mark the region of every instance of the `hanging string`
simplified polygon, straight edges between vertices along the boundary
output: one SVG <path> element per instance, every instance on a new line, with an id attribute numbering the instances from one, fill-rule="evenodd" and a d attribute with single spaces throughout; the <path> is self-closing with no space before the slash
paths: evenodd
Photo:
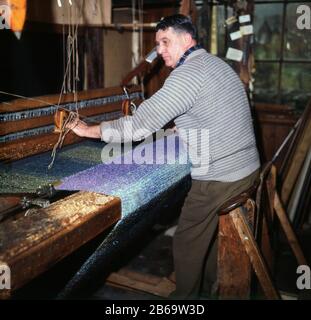
<path id="1" fill-rule="evenodd" d="M 65 73 L 67 80 L 67 90 L 68 92 L 72 92 L 71 85 L 71 65 L 72 57 L 71 50 L 73 50 L 72 43 L 71 24 L 72 23 L 71 18 L 71 7 L 69 7 L 68 14 L 68 20 L 69 22 L 68 27 L 67 46 L 67 55 L 68 71 L 67 76 Z"/>
<path id="2" fill-rule="evenodd" d="M 27 100 L 34 101 L 50 105 L 55 107 L 58 108 L 58 106 L 54 104 L 52 104 L 49 102 L 45 101 L 41 99 L 36 98 L 28 97 L 21 95 L 8 92 L 4 91 L 0 91 L 1 94 L 3 94 L 14 97 L 19 98 L 25 99 Z M 6 104 L 11 104 L 10 102 L 6 102 Z"/>
<path id="3" fill-rule="evenodd" d="M 78 90 L 79 72 L 79 53 L 78 48 L 79 50 L 78 41 L 78 34 L 77 32 L 74 36 L 74 43 L 75 47 L 74 52 L 75 52 L 74 63 L 74 98 L 76 109 L 77 112 L 78 110 Z M 78 24 L 79 20 L 78 22 L 79 17 L 78 14 L 78 9 L 76 5 L 75 9 L 76 23 Z"/>
<path id="4" fill-rule="evenodd" d="M 76 10 L 72 9 L 71 12 L 71 27 L 72 41 L 72 45 L 73 49 L 71 71 L 72 71 L 72 92 L 75 93 L 75 67 L 76 49 L 76 34 L 74 34 L 74 21 L 75 17 L 74 12 Z M 78 23 L 78 21 L 75 22 Z M 76 18 L 77 20 L 77 17 Z"/>
<path id="5" fill-rule="evenodd" d="M 72 57 L 75 49 L 75 55 L 76 57 L 78 49 L 73 45 L 73 39 L 77 39 L 77 35 L 78 29 L 79 19 L 82 15 L 82 11 L 84 6 L 84 0 L 83 0 L 81 6 L 80 10 L 79 15 L 76 16 L 76 23 L 74 27 L 71 19 L 72 17 L 71 5 L 69 11 L 70 16 L 69 19 L 69 30 L 67 46 L 68 55 L 67 64 L 63 80 L 63 82 L 60 94 L 56 112 L 59 108 L 62 97 L 64 91 L 66 80 L 67 78 L 67 86 L 69 82 L 69 85 L 71 90 L 70 79 L 72 73 L 71 68 L 76 72 L 79 70 L 75 68 L 71 65 L 72 63 Z M 75 120 L 79 116 L 77 104 L 78 99 L 77 94 L 77 90 L 75 90 L 74 95 L 74 99 L 76 103 L 76 111 L 70 111 L 68 116 L 60 128 L 60 132 L 58 140 L 54 146 L 51 155 L 52 159 L 50 165 L 49 163 L 48 169 L 51 169 L 54 163 L 56 155 L 57 148 L 61 148 L 64 140 L 66 136 L 71 130 L 66 127 L 70 122 Z M 73 76 L 73 80 L 77 82 L 77 73 Z M 77 85 L 73 84 L 73 88 Z"/>
<path id="6" fill-rule="evenodd" d="M 52 159 L 48 167 L 49 171 L 51 169 L 54 163 L 56 156 L 57 148 L 61 148 L 64 140 L 66 136 L 69 132 L 72 129 L 68 128 L 67 129 L 67 124 L 71 123 L 71 122 L 75 121 L 76 118 L 79 118 L 79 115 L 76 113 L 71 111 L 66 119 L 62 124 L 60 131 L 59 137 L 56 143 L 53 148 L 51 155 Z"/>
<path id="7" fill-rule="evenodd" d="M 58 105 L 59 105 L 62 98 L 62 94 L 63 94 L 66 83 L 66 81 L 69 71 L 69 66 L 71 61 L 71 57 L 73 53 L 73 47 L 71 46 L 69 51 L 68 56 L 66 68 L 65 73 L 63 79 L 63 81 L 60 93 Z M 76 23 L 73 35 L 73 37 L 76 37 L 78 28 L 78 20 L 77 23 Z M 84 0 L 82 2 L 82 3 L 79 14 L 79 18 L 80 17 L 82 16 L 82 12 L 84 5 Z"/>

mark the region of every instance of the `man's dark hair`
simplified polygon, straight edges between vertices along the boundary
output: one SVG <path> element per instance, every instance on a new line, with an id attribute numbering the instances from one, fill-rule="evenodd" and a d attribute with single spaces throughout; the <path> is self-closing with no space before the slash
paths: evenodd
<path id="1" fill-rule="evenodd" d="M 185 32 L 189 33 L 192 37 L 194 39 L 198 38 L 197 37 L 197 33 L 196 28 L 193 24 L 190 18 L 184 15 L 180 14 L 175 14 L 177 15 L 173 15 L 165 17 L 160 20 L 156 26 L 156 32 L 160 30 L 165 30 L 171 27 L 173 28 L 175 32 L 179 33 L 181 32 Z"/>

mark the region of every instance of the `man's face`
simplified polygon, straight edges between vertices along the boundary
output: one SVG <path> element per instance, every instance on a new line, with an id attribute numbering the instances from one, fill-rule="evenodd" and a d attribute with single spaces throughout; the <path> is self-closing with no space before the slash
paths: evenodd
<path id="1" fill-rule="evenodd" d="M 174 68 L 183 54 L 188 48 L 189 46 L 187 41 L 190 39 L 186 38 L 190 36 L 185 33 L 178 33 L 174 31 L 171 27 L 170 27 L 165 30 L 158 30 L 156 34 L 156 38 L 157 50 L 158 54 L 162 56 L 166 66 Z"/>

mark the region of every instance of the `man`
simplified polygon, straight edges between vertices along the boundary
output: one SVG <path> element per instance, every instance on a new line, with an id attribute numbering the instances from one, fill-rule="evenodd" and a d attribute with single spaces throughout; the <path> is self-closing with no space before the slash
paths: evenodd
<path id="1" fill-rule="evenodd" d="M 217 243 L 217 231 L 218 218 L 217 211 L 224 202 L 251 186 L 258 176 L 259 161 L 247 97 L 242 83 L 232 68 L 220 59 L 211 55 L 197 45 L 195 28 L 190 19 L 182 15 L 174 15 L 161 19 L 156 28 L 157 53 L 162 56 L 166 66 L 174 68 L 161 89 L 150 98 L 144 101 L 133 116 L 128 116 L 109 122 L 104 122 L 97 126 L 88 126 L 79 120 L 71 129 L 80 136 L 100 138 L 105 141 L 122 136 L 122 141 L 138 140 L 158 130 L 173 119 L 178 131 L 187 136 L 193 131 L 198 132 L 198 140 L 205 141 L 198 148 L 198 152 L 208 154 L 208 160 L 194 165 L 191 170 L 192 180 L 192 187 L 185 201 L 179 220 L 178 227 L 174 236 L 173 249 L 176 280 L 175 298 L 198 298 L 203 291 L 211 293 L 216 281 Z M 204 132 L 208 132 L 208 143 L 201 136 Z M 124 124 L 131 119 L 132 131 Z M 194 140 L 189 139 L 189 155 Z"/>

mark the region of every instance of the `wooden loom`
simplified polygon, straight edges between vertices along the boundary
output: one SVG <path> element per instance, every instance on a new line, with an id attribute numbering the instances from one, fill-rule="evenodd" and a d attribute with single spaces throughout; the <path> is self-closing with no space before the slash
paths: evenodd
<path id="1" fill-rule="evenodd" d="M 48 269 L 57 262 L 112 225 L 121 218 L 121 202 L 119 198 L 91 192 L 76 192 L 68 196 L 57 195 L 48 200 L 55 201 L 46 208 L 32 209 L 34 213 L 25 216 L 26 208 L 25 203 L 37 200 L 28 195 L 0 194 L 0 234 L 1 238 L 0 251 L 0 265 L 10 266 L 11 274 L 11 290 L 1 290 L 1 298 L 7 298 L 12 291 L 16 290 Z M 49 96 L 39 97 L 34 100 L 20 99 L 0 104 L 1 127 L 0 132 L 1 139 L 9 139 L 0 143 L 0 159 L 4 162 L 17 160 L 51 150 L 57 141 L 59 136 L 53 130 L 54 117 L 59 96 L 54 94 Z M 79 114 L 89 117 L 101 115 L 109 119 L 113 119 L 122 116 L 123 103 L 128 100 L 120 86 L 111 88 L 91 90 L 79 93 L 79 99 L 76 103 L 73 94 L 64 95 L 59 107 L 71 108 L 77 105 L 79 109 Z M 64 144 L 71 144 L 79 141 L 82 139 L 69 132 L 64 141 Z M 128 93 L 140 101 L 140 88 L 132 87 Z M 38 130 L 38 134 L 31 136 L 20 137 L 18 133 L 33 129 Z M 60 115 L 65 116 L 65 113 L 56 113 Z M 42 127 L 44 133 L 39 133 Z M 60 123 L 65 119 L 58 119 Z M 46 128 L 51 131 L 45 133 Z M 85 105 L 83 101 L 88 101 Z"/>
<path id="2" fill-rule="evenodd" d="M 59 97 L 58 95 L 49 95 L 47 96 L 37 97 L 36 100 L 22 99 L 18 99 L 13 101 L 0 104 L 0 119 L 1 123 L 0 136 L 5 136 L 26 130 L 38 128 L 54 124 L 54 116 Z M 36 154 L 52 150 L 59 137 L 52 132 L 39 134 L 30 137 L 16 138 L 6 142 L 0 142 L 0 161 L 12 161 Z M 122 116 L 122 102 L 127 100 L 125 96 L 114 102 L 90 105 L 79 110 L 79 114 L 89 117 L 104 114 L 111 114 L 115 118 Z M 124 95 L 123 91 L 121 87 L 111 87 L 113 88 L 97 89 L 79 92 L 79 97 L 78 102 L 93 100 L 103 98 L 102 99 Z M 34 112 L 50 105 L 55 106 L 53 110 L 49 110 L 50 114 L 46 115 L 43 114 L 36 117 L 23 118 L 23 112 Z M 74 94 L 70 94 L 64 95 L 59 107 L 71 105 L 74 112 L 75 108 Z M 64 145 L 81 141 L 81 138 L 70 132 L 64 142 Z M 137 85 L 129 89 L 129 93 L 135 95 L 138 99 L 140 89 Z M 4 120 L 4 117 L 8 117 L 13 113 L 19 113 L 20 118 L 11 120 L 10 119 Z M 112 114 L 114 111 L 115 115 Z"/>

